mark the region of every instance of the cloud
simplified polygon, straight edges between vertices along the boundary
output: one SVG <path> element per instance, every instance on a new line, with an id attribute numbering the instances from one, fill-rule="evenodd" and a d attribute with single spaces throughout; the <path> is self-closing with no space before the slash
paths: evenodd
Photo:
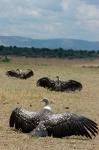
<path id="1" fill-rule="evenodd" d="M 76 38 L 92 40 L 96 40 L 99 38 L 99 34 L 97 29 L 99 28 L 99 9 L 98 4 L 99 4 L 98 0 L 93 0 L 95 1 L 89 0 L 38 0 L 40 1 L 34 0 L 26 0 L 22 1 L 18 0 L 1 0 L 0 3 L 0 33 L 3 35 L 16 35 L 29 37 L 36 38 L 61 38 L 59 37 L 68 38 Z"/>
<path id="2" fill-rule="evenodd" d="M 84 0 L 86 3 L 94 5 L 99 5 L 99 0 Z"/>
<path id="3" fill-rule="evenodd" d="M 99 10 L 95 5 L 87 4 L 82 4 L 84 5 L 80 5 L 77 9 L 78 12 L 76 16 L 78 20 L 80 26 L 82 26 L 85 30 L 86 28 L 86 31 L 91 33 L 96 32 L 98 32 L 97 28 L 99 28 Z"/>
<path id="4" fill-rule="evenodd" d="M 97 40 L 97 36 L 99 39 L 98 33 L 99 35 L 98 27 L 99 29 L 99 9 L 96 4 L 97 3 L 91 3 L 91 1 L 87 1 L 87 4 L 86 1 L 78 0 L 63 0 L 62 3 L 63 9 L 66 14 L 64 17 L 64 19 L 68 19 L 68 24 L 67 29 L 72 30 L 70 31 L 68 36 L 72 38 L 72 37 L 77 38 L 75 37 L 79 38 L 91 40 Z"/>
<path id="5" fill-rule="evenodd" d="M 94 5 L 84 4 L 82 5 L 81 5 L 77 8 L 78 14 L 77 13 L 78 18 L 90 20 L 89 19 L 93 20 L 98 19 L 99 19 L 99 9 Z"/>

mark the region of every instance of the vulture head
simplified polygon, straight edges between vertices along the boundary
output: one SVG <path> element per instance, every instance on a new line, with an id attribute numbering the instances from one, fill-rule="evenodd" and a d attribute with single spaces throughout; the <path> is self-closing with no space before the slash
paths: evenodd
<path id="1" fill-rule="evenodd" d="M 56 79 L 59 80 L 59 76 L 56 76 Z"/>
<path id="2" fill-rule="evenodd" d="M 44 105 L 44 110 L 52 111 L 50 110 L 52 110 L 50 106 L 49 105 L 49 100 L 46 98 L 45 98 L 41 101 L 44 102 L 45 106 Z"/>
<path id="3" fill-rule="evenodd" d="M 56 76 L 56 82 L 58 83 L 55 83 L 59 85 L 60 84 L 60 80 L 59 76 Z"/>

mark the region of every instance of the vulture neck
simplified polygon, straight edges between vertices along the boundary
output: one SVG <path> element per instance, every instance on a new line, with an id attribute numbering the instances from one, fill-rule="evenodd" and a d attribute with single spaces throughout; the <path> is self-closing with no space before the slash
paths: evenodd
<path id="1" fill-rule="evenodd" d="M 58 85 L 60 82 L 59 76 L 56 76 L 57 80 Z"/>
<path id="2" fill-rule="evenodd" d="M 49 111 L 51 111 L 52 110 L 50 106 L 49 105 L 49 101 L 44 101 L 45 103 L 45 105 L 43 109 Z"/>
<path id="3" fill-rule="evenodd" d="M 44 110 L 46 110 L 51 111 L 52 110 L 50 106 L 48 105 L 46 106 L 44 106 Z"/>

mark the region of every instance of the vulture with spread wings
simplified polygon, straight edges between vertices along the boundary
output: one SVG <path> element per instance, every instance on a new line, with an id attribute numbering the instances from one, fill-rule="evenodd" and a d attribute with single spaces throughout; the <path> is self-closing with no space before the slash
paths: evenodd
<path id="1" fill-rule="evenodd" d="M 34 136 L 39 136 L 43 137 L 50 136 L 62 138 L 62 137 L 75 135 L 80 136 L 84 136 L 88 138 L 92 139 L 93 135 L 95 137 L 98 133 L 98 129 L 97 125 L 93 120 L 89 119 L 88 118 L 74 113 L 68 112 L 67 112 L 60 114 L 53 114 L 52 111 L 51 107 L 49 106 L 49 102 L 46 98 L 42 100 L 45 102 L 45 105 L 42 111 L 40 112 L 31 112 L 26 110 L 22 108 L 17 108 L 12 111 L 9 122 L 10 127 L 14 127 L 19 130 L 20 130 L 25 133 L 29 133 Z"/>
<path id="2" fill-rule="evenodd" d="M 74 91 L 79 90 L 79 92 L 82 88 L 82 84 L 79 82 L 74 80 L 62 81 L 59 79 L 59 76 L 56 76 L 57 79 L 55 80 L 51 80 L 50 78 L 46 77 L 40 78 L 37 82 L 37 86 L 41 86 L 42 87 L 47 88 L 53 91 Z"/>
<path id="3" fill-rule="evenodd" d="M 6 72 L 6 75 L 12 77 L 20 78 L 21 79 L 25 79 L 29 78 L 34 75 L 33 71 L 31 69 L 23 70 L 17 69 L 15 70 L 10 70 Z"/>

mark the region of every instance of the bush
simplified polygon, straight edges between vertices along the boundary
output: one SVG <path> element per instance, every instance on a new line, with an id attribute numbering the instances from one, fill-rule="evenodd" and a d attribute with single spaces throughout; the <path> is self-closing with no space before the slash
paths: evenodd
<path id="1" fill-rule="evenodd" d="M 2 62 L 8 63 L 12 60 L 6 56 L 2 59 Z"/>

